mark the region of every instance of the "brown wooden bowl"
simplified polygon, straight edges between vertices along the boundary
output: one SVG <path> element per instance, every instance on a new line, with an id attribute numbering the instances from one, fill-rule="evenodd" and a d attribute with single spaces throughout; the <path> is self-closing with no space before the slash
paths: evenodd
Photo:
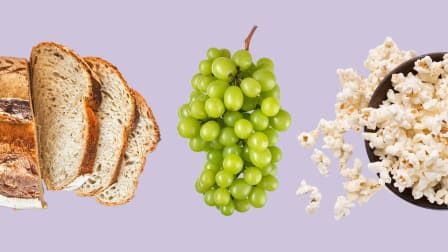
<path id="1" fill-rule="evenodd" d="M 427 56 L 431 57 L 433 61 L 442 61 L 444 56 L 447 52 L 440 52 L 438 53 L 433 53 L 421 55 L 413 58 L 401 64 L 389 73 L 385 77 L 380 83 L 373 94 L 369 103 L 368 106 L 374 108 L 378 108 L 387 97 L 388 90 L 393 89 L 392 85 L 391 80 L 393 74 L 402 73 L 406 75 L 411 72 L 415 74 L 417 72 L 413 69 L 415 61 L 416 61 Z M 387 188 L 402 199 L 408 202 L 418 206 L 431 209 L 448 210 L 448 205 L 439 205 L 436 203 L 430 203 L 425 196 L 417 200 L 412 196 L 412 191 L 409 187 L 402 192 L 399 192 L 398 188 L 393 186 L 394 180 L 392 179 L 391 183 L 386 184 Z M 374 155 L 373 150 L 369 145 L 369 141 L 365 141 L 365 145 L 366 149 L 370 162 L 380 161 L 378 156 Z M 364 132 L 374 132 L 377 130 L 371 130 L 364 128 Z"/>

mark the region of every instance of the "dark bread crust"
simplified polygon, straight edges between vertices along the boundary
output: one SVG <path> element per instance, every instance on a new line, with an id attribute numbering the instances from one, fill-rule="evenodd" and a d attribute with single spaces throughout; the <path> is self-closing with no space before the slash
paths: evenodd
<path id="1" fill-rule="evenodd" d="M 132 106 L 135 108 L 131 115 L 131 120 L 125 128 L 122 135 L 122 139 L 124 139 L 122 146 L 120 146 L 119 157 L 118 161 L 114 169 L 114 172 L 110 180 L 105 187 L 86 193 L 82 192 L 79 190 L 76 191 L 77 195 L 82 196 L 93 196 L 101 192 L 106 189 L 112 184 L 116 182 L 119 174 L 120 173 L 121 163 L 123 159 L 123 156 L 127 146 L 127 140 L 129 135 L 132 131 L 135 126 L 137 117 L 136 116 L 137 107 L 135 103 L 136 103 L 127 82 L 121 73 L 116 66 L 104 59 L 97 57 L 88 56 L 84 58 L 85 61 L 89 66 L 92 69 L 93 73 L 95 68 L 94 66 L 95 64 L 107 66 L 105 67 L 112 69 L 119 78 L 124 85 L 124 87 L 132 97 Z"/>
<path id="2" fill-rule="evenodd" d="M 40 167 L 38 160 L 38 150 L 36 133 L 30 93 L 30 83 L 29 66 L 26 59 L 0 57 L 0 100 L 2 100 L 2 116 L 0 116 L 0 163 L 5 168 L 0 174 L 1 194 L 6 197 L 30 199 L 39 198 L 43 208 L 47 207 L 43 197 L 43 192 Z"/>
<path id="3" fill-rule="evenodd" d="M 89 89 L 88 94 L 84 101 L 85 109 L 87 116 L 87 137 L 84 146 L 85 153 L 77 173 L 77 176 L 69 179 L 60 185 L 54 185 L 49 178 L 44 178 L 48 190 L 62 190 L 76 180 L 80 176 L 92 173 L 94 161 L 96 157 L 96 152 L 99 133 L 99 128 L 98 121 L 95 114 L 92 112 L 97 110 L 101 103 L 101 91 L 100 80 L 83 59 L 74 51 L 63 45 L 52 42 L 42 42 L 32 48 L 30 59 L 30 71 L 32 72 L 37 59 L 34 53 L 44 47 L 54 47 L 73 57 L 88 74 L 90 76 L 89 80 Z"/>

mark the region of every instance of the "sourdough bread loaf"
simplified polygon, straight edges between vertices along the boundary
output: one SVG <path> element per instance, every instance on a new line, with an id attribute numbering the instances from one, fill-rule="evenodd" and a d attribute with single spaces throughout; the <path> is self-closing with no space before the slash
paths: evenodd
<path id="1" fill-rule="evenodd" d="M 40 169 L 38 159 L 38 148 L 30 96 L 29 75 L 27 59 L 0 57 L 0 206 L 10 207 L 18 209 L 37 208 L 44 208 L 46 204 L 43 199 L 43 193 Z"/>
<path id="2" fill-rule="evenodd" d="M 42 175 L 48 190 L 74 189 L 86 180 L 92 172 L 96 156 L 99 127 L 95 112 L 101 104 L 100 81 L 81 57 L 71 50 L 61 45 L 50 42 L 44 42 L 39 44 L 32 49 L 30 62 L 31 70 L 31 87 L 40 153 L 39 158 L 42 169 Z"/>
<path id="3" fill-rule="evenodd" d="M 124 204 L 130 201 L 134 196 L 138 183 L 138 179 L 144 168 L 146 160 L 147 153 L 152 152 L 155 148 L 160 139 L 159 129 L 156 121 L 150 108 L 143 97 L 137 91 L 132 90 L 133 96 L 135 97 L 138 114 L 138 120 L 133 130 L 129 136 L 127 146 L 121 164 L 120 172 L 118 176 L 117 182 L 108 187 L 107 189 L 97 194 L 96 198 L 99 203 L 110 206 Z"/>
<path id="4" fill-rule="evenodd" d="M 130 90 L 126 81 L 117 68 L 110 63 L 103 59 L 95 57 L 86 57 L 84 59 L 101 80 L 101 84 L 102 102 L 98 109 L 95 113 L 99 122 L 100 130 L 97 153 L 93 168 L 93 172 L 85 183 L 75 191 L 79 196 L 92 196 L 103 190 L 116 181 L 120 169 L 120 165 L 126 145 L 128 137 L 136 118 L 136 111 L 135 100 Z"/>

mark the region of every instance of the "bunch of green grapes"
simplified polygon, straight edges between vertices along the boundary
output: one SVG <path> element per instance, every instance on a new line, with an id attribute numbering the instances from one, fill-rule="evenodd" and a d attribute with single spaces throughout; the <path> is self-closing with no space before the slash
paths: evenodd
<path id="1" fill-rule="evenodd" d="M 267 198 L 266 191 L 274 191 L 278 188 L 277 171 L 277 162 L 281 161 L 282 151 L 276 146 L 278 139 L 278 131 L 284 131 L 288 129 L 291 123 L 291 115 L 280 106 L 280 90 L 274 74 L 274 64 L 269 58 L 261 58 L 254 65 L 250 52 L 246 50 L 238 50 L 232 56 L 227 49 L 210 48 L 207 52 L 207 58 L 199 63 L 199 73 L 193 76 L 191 83 L 193 90 L 190 95 L 189 102 L 180 107 L 178 113 L 180 120 L 177 126 L 179 135 L 189 139 L 189 147 L 196 152 L 205 152 L 207 160 L 201 173 L 195 184 L 196 190 L 203 195 L 206 205 L 217 207 L 223 215 L 230 216 L 236 211 L 245 213 L 250 207 L 261 208 L 266 204 Z"/>

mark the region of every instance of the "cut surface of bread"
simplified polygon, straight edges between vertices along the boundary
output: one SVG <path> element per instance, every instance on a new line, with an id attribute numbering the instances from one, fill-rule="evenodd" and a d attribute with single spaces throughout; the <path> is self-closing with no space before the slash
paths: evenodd
<path id="1" fill-rule="evenodd" d="M 94 57 L 86 57 L 85 60 L 101 80 L 102 103 L 95 113 L 99 122 L 100 130 L 97 153 L 92 173 L 88 179 L 75 192 L 81 196 L 92 196 L 105 189 L 110 185 L 115 182 L 119 173 L 120 165 L 130 131 L 131 131 L 136 118 L 136 113 L 135 100 L 129 88 L 127 83 L 117 68 L 110 63 L 100 58 Z"/>
<path id="2" fill-rule="evenodd" d="M 43 177 L 48 190 L 60 190 L 78 183 L 80 179 L 86 179 L 83 175 L 91 173 L 95 159 L 99 132 L 99 126 L 94 111 L 100 106 L 101 98 L 99 80 L 84 61 L 73 51 L 61 45 L 50 42 L 44 42 L 37 45 L 32 49 L 30 62 L 31 70 L 31 87 L 39 147 L 39 158 Z"/>
<path id="3" fill-rule="evenodd" d="M 145 165 L 147 153 L 153 151 L 160 139 L 159 129 L 152 112 L 145 100 L 137 91 L 132 90 L 136 103 L 138 115 L 138 120 L 133 130 L 129 136 L 127 146 L 121 164 L 121 168 L 117 180 L 117 182 L 111 185 L 105 190 L 97 194 L 96 198 L 99 203 L 110 206 L 124 204 L 130 201 L 134 196 L 140 174 L 142 173 Z"/>
<path id="4" fill-rule="evenodd" d="M 18 209 L 37 208 L 44 208 L 46 204 L 43 199 L 43 192 L 40 169 L 38 159 L 38 149 L 30 95 L 28 63 L 26 59 L 0 57 L 0 206 L 10 207 Z"/>

